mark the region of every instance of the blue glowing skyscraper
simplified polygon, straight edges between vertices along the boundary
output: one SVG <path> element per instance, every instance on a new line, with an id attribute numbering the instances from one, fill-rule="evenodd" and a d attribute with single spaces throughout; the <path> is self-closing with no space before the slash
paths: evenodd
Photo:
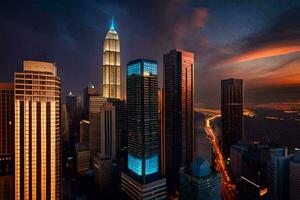
<path id="1" fill-rule="evenodd" d="M 166 199 L 166 186 L 165 179 L 161 176 L 159 163 L 160 145 L 158 113 L 158 88 L 157 61 L 142 59 L 129 62 L 127 66 L 127 104 L 128 142 L 128 158 L 127 171 L 122 174 L 122 189 L 130 196 L 135 199 L 153 198 L 158 199 Z M 132 190 L 132 188 L 136 188 L 137 186 L 139 190 Z"/>

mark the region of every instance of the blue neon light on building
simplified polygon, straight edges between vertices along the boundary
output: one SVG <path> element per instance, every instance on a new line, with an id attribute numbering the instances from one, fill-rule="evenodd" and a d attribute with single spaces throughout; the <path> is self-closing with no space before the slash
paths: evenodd
<path id="1" fill-rule="evenodd" d="M 140 175 L 141 177 L 142 173 L 142 159 L 134 156 L 130 154 L 128 154 L 128 169 L 129 169 L 138 175 Z"/>
<path id="2" fill-rule="evenodd" d="M 140 176 L 142 175 L 142 159 L 137 157 L 130 154 L 128 154 L 128 168 L 136 174 Z M 159 172 L 158 171 L 158 155 L 154 155 L 151 157 L 146 159 L 145 162 L 145 174 L 148 175 Z"/>
<path id="3" fill-rule="evenodd" d="M 145 174 L 148 175 L 158 172 L 158 155 L 155 155 L 151 157 L 146 159 L 145 166 L 146 164 L 145 169 Z"/>
<path id="4" fill-rule="evenodd" d="M 127 71 L 127 76 L 130 76 L 134 74 L 135 75 L 140 75 L 141 71 L 141 63 L 135 63 L 133 64 L 128 66 Z"/>
<path id="5" fill-rule="evenodd" d="M 145 61 L 144 64 L 144 73 L 146 73 L 152 75 L 157 75 L 157 63 L 154 63 Z"/>

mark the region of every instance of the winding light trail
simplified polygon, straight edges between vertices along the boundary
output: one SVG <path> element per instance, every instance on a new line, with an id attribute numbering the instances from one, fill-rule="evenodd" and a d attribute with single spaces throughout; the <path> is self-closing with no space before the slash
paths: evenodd
<path id="1" fill-rule="evenodd" d="M 215 163 L 216 161 L 216 167 L 218 171 L 220 171 L 222 178 L 222 195 L 224 200 L 234 200 L 235 198 L 235 186 L 232 181 L 231 181 L 226 169 L 225 162 L 224 164 L 224 159 L 219 146 L 218 143 L 218 141 L 212 129 L 210 124 L 211 120 L 215 119 L 216 117 L 220 117 L 220 115 L 216 115 L 207 119 L 206 120 L 206 127 L 204 128 L 208 138 L 214 150 L 214 151 L 216 158 Z"/>

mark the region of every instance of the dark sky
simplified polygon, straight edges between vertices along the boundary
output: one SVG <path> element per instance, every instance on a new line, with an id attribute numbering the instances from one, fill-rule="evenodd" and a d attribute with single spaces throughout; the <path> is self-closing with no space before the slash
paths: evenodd
<path id="1" fill-rule="evenodd" d="M 198 106 L 219 106 L 220 98 L 220 80 L 229 77 L 241 78 L 245 79 L 245 97 L 247 103 L 266 102 L 300 101 L 300 1 L 274 0 L 243 1 L 231 0 L 224 1 L 178 0 L 121 0 L 117 1 L 69 0 L 52 1 L 48 0 L 9 1 L 3 0 L 0 4 L 0 81 L 12 81 L 13 72 L 22 70 L 22 60 L 38 60 L 55 62 L 62 80 L 64 96 L 70 89 L 76 94 L 81 95 L 84 87 L 91 81 L 99 88 L 101 79 L 102 53 L 102 43 L 108 29 L 111 17 L 114 16 L 117 31 L 121 40 L 121 50 L 122 94 L 125 95 L 125 78 L 126 62 L 141 57 L 158 60 L 161 72 L 163 55 L 176 47 L 195 52 L 195 101 Z"/>

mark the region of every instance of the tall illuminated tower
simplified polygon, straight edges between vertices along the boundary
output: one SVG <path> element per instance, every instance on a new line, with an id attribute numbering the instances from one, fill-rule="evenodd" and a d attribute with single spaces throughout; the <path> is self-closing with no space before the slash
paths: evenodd
<path id="1" fill-rule="evenodd" d="M 15 140 L 15 200 L 26 199 L 38 200 L 43 199 L 61 199 L 61 144 L 60 121 L 60 110 L 61 92 L 60 79 L 57 75 L 57 69 L 54 63 L 31 61 L 24 61 L 23 72 L 19 73 L 15 73 L 14 77 L 15 105 L 15 132 L 14 136 Z"/>
<path id="2" fill-rule="evenodd" d="M 128 143 L 128 163 L 126 173 L 122 172 L 122 189 L 133 199 L 166 199 L 166 180 L 161 175 L 159 163 L 160 163 L 160 147 L 158 109 L 158 88 L 157 61 L 142 59 L 130 61 L 127 67 L 127 103 Z"/>
<path id="3" fill-rule="evenodd" d="M 102 70 L 103 76 L 103 93 L 102 95 L 107 98 L 120 98 L 120 42 L 118 34 L 115 29 L 114 23 L 113 19 L 112 19 L 109 31 L 108 32 L 104 41 L 103 52 L 103 72 Z"/>

